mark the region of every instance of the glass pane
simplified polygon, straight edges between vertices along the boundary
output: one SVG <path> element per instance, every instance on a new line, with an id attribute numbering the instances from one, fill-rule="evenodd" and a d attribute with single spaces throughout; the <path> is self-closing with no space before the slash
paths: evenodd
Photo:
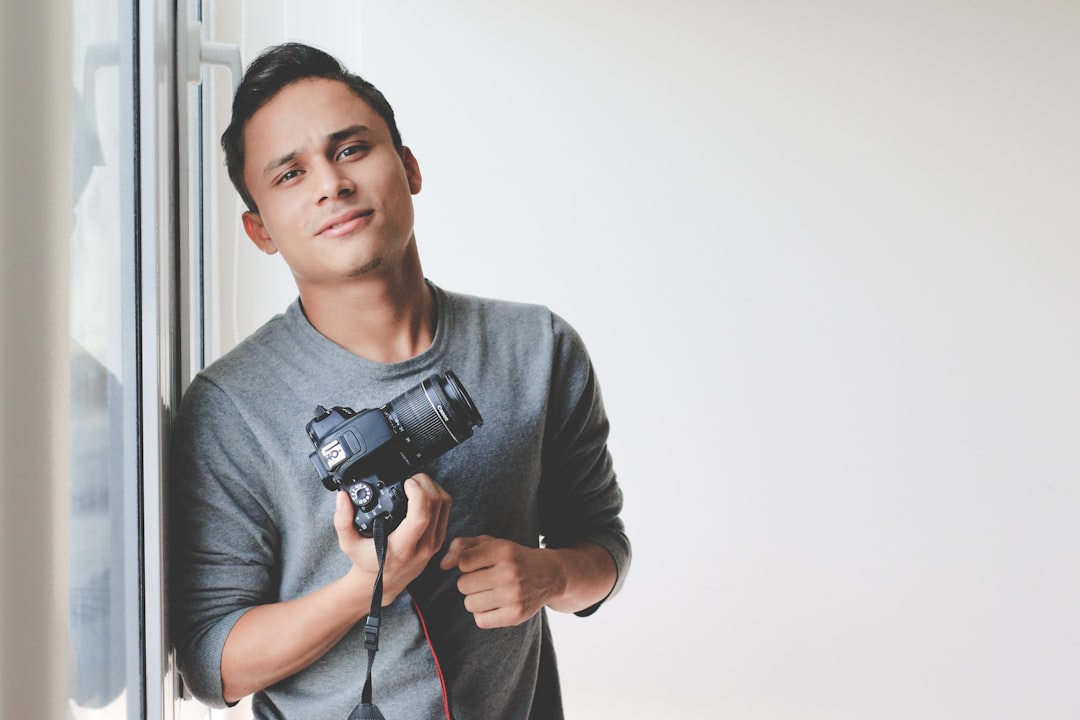
<path id="1" fill-rule="evenodd" d="M 71 663 L 69 686 L 69 718 L 139 718 L 141 657 L 138 616 L 137 544 L 131 530 L 138 496 L 134 329 L 135 318 L 134 227 L 134 82 L 132 68 L 132 7 L 117 0 L 77 0 L 73 5 L 74 166 L 71 303 L 72 459 L 70 606 Z"/>

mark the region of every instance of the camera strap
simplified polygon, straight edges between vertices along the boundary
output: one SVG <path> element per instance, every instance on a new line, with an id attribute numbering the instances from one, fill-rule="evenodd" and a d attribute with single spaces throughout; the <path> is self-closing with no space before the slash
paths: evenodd
<path id="1" fill-rule="evenodd" d="M 386 720 L 373 701 L 372 672 L 375 656 L 378 649 L 383 590 L 383 574 L 387 550 L 387 534 L 385 530 L 384 517 L 378 516 L 373 519 L 373 535 L 379 567 L 372 592 L 370 611 L 365 622 L 364 632 L 365 646 L 368 652 L 367 673 L 361 701 L 353 710 L 347 720 Z"/>

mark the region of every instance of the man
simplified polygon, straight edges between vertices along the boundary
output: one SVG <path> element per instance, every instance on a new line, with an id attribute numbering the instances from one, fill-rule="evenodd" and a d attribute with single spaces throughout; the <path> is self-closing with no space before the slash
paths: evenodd
<path id="1" fill-rule="evenodd" d="M 195 696 L 217 707 L 251 695 L 256 718 L 345 718 L 360 699 L 368 668 L 363 629 L 379 567 L 373 542 L 353 526 L 354 507 L 344 492 L 326 492 L 307 457 L 313 448 L 304 430 L 316 405 L 376 408 L 443 369 L 457 373 L 486 421 L 472 437 L 405 482 L 409 513 L 389 537 L 385 562 L 382 625 L 372 684 L 375 702 L 389 720 L 455 717 L 460 720 L 562 717 L 557 671 L 544 608 L 587 615 L 622 586 L 631 552 L 619 515 L 622 500 L 606 445 L 607 423 L 596 378 L 580 338 L 562 319 L 542 307 L 482 299 L 445 291 L 424 279 L 414 234 L 412 196 L 422 188 L 418 161 L 400 138 L 391 108 L 378 90 L 314 47 L 291 43 L 268 49 L 250 65 L 234 101 L 232 122 L 222 139 L 231 178 L 248 207 L 242 225 L 263 252 L 283 255 L 300 291 L 297 301 L 195 379 L 180 405 L 172 450 L 173 631 L 182 675 Z"/>

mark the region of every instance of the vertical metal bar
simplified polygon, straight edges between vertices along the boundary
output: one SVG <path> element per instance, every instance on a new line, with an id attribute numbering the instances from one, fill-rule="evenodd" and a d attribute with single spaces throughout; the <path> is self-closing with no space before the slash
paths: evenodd
<path id="1" fill-rule="evenodd" d="M 143 445 L 142 441 L 143 381 L 142 343 L 144 335 L 142 325 L 143 309 L 142 304 L 143 220 L 145 213 L 143 179 L 146 171 L 143 164 L 145 138 L 142 131 L 144 94 L 143 77 L 154 73 L 144 71 L 142 57 L 142 2 L 130 0 L 130 33 L 120 33 L 119 77 L 131 79 L 131 103 L 121 103 L 122 113 L 131 112 L 130 119 L 121 115 L 121 127 L 132 129 L 120 135 L 125 148 L 122 157 L 131 160 L 132 176 L 122 173 L 121 227 L 122 231 L 121 296 L 122 370 L 123 484 L 123 496 L 118 500 L 123 512 L 124 567 L 123 603 L 126 627 L 139 629 L 125 634 L 126 684 L 127 719 L 145 718 L 145 662 L 142 568 L 143 564 L 142 519 Z"/>
<path id="2" fill-rule="evenodd" d="M 164 488 L 169 420 L 177 395 L 177 251 L 179 235 L 178 188 L 181 179 L 177 137 L 177 36 L 175 0 L 141 0 L 138 22 L 139 66 L 139 183 L 140 203 L 139 238 L 140 308 L 139 329 L 141 502 L 140 506 L 142 619 L 144 658 L 142 714 L 132 717 L 159 718 L 166 713 L 164 685 L 169 650 L 165 622 L 165 551 L 163 539 Z"/>

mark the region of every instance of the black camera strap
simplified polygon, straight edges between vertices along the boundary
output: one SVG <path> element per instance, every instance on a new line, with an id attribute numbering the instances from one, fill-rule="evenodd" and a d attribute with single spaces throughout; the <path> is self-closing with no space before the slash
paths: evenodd
<path id="1" fill-rule="evenodd" d="M 367 674 L 361 701 L 353 710 L 347 720 L 386 720 L 373 702 L 372 673 L 373 665 L 379 642 L 383 589 L 383 574 L 387 550 L 387 534 L 385 530 L 385 517 L 379 516 L 373 519 L 373 534 L 379 567 L 372 593 L 370 610 L 364 627 L 365 647 L 368 652 Z"/>

